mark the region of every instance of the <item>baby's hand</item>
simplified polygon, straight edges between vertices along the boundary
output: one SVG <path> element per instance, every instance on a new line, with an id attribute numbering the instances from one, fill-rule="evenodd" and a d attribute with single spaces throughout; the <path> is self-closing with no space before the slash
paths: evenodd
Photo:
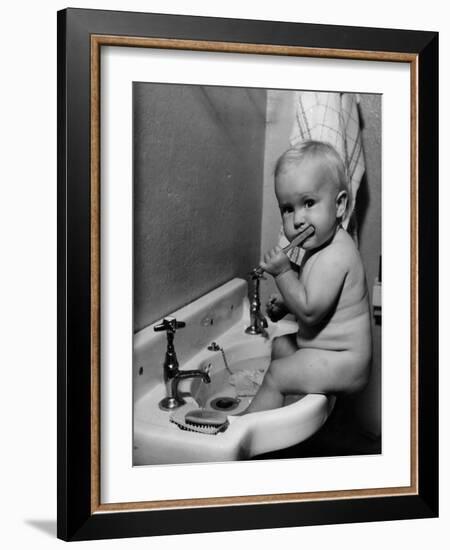
<path id="1" fill-rule="evenodd" d="M 287 313 L 288 311 L 285 304 L 280 296 L 276 294 L 272 294 L 269 299 L 266 305 L 266 311 L 270 320 L 273 322 L 276 322 L 283 318 Z"/>
<path id="2" fill-rule="evenodd" d="M 275 277 L 291 269 L 290 262 L 289 258 L 283 251 L 281 247 L 277 245 L 271 250 L 267 252 L 264 256 L 264 261 L 260 264 L 263 269 Z"/>

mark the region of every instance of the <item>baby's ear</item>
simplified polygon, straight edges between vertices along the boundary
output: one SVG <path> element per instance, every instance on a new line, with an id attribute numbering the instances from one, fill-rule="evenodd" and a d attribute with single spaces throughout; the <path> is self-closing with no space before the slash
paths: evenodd
<path id="1" fill-rule="evenodd" d="M 346 212 L 348 199 L 348 195 L 347 191 L 343 190 L 341 190 L 338 194 L 336 198 L 336 217 L 338 218 L 342 218 Z"/>

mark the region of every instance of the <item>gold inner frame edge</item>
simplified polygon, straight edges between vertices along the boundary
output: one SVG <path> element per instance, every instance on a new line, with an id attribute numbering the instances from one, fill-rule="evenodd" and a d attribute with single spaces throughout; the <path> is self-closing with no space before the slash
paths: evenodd
<path id="1" fill-rule="evenodd" d="M 275 45 L 118 36 L 112 35 L 91 35 L 90 98 L 91 125 L 90 129 L 91 225 L 91 513 L 174 509 L 296 502 L 357 498 L 418 495 L 418 269 L 418 77 L 419 67 L 417 54 L 391 52 Z M 349 490 L 238 496 L 114 503 L 102 504 L 100 497 L 101 468 L 100 445 L 100 205 L 101 186 L 100 181 L 100 54 L 101 46 L 137 47 L 200 51 L 325 58 L 410 63 L 411 103 L 410 128 L 411 132 L 411 219 L 411 265 L 410 269 L 411 283 L 411 427 L 410 466 L 411 486 L 401 487 L 373 488 Z"/>

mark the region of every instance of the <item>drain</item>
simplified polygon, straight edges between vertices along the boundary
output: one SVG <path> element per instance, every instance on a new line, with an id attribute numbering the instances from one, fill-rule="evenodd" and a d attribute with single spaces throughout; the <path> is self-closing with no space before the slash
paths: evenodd
<path id="1" fill-rule="evenodd" d="M 239 406 L 240 400 L 232 397 L 225 396 L 221 397 L 218 397 L 212 400 L 210 404 L 210 407 L 216 410 L 223 411 L 231 411 L 235 409 Z"/>

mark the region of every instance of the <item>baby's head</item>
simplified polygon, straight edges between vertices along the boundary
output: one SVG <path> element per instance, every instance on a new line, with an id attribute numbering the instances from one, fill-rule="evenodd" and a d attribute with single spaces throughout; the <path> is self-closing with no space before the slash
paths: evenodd
<path id="1" fill-rule="evenodd" d="M 345 213 L 349 199 L 349 188 L 343 163 L 339 155 L 333 147 L 327 143 L 315 141 L 307 141 L 294 148 L 288 149 L 279 159 L 275 168 L 275 192 L 278 200 L 285 234 L 290 242 L 309 225 L 313 226 L 314 232 L 301 246 L 306 249 L 314 249 L 324 244 L 332 238 Z"/>

